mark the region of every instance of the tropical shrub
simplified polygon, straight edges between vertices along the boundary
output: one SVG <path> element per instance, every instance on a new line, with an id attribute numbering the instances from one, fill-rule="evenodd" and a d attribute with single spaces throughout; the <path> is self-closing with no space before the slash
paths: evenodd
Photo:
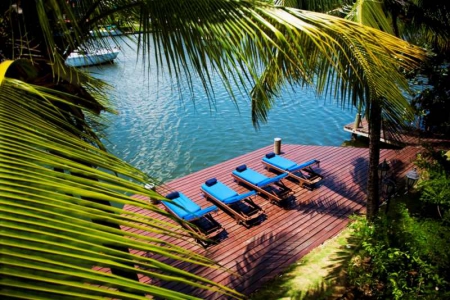
<path id="1" fill-rule="evenodd" d="M 354 256 L 348 267 L 349 281 L 355 291 L 360 297 L 390 299 L 396 299 L 437 298 L 442 299 L 450 296 L 449 277 L 448 271 L 450 264 L 450 248 L 447 242 L 450 237 L 450 230 L 439 221 L 428 219 L 421 219 L 411 216 L 407 208 L 403 205 L 396 205 L 393 210 L 395 218 L 384 216 L 371 223 L 362 218 L 358 218 L 352 225 L 355 231 L 355 235 L 358 241 L 358 254 Z"/>
<path id="2" fill-rule="evenodd" d="M 422 170 L 423 176 L 427 180 L 422 180 L 418 185 L 418 189 L 421 194 L 420 200 L 425 204 L 432 205 L 436 207 L 439 217 L 446 222 L 450 222 L 450 163 L 445 157 L 444 151 L 432 151 L 430 150 L 418 159 L 417 164 Z"/>

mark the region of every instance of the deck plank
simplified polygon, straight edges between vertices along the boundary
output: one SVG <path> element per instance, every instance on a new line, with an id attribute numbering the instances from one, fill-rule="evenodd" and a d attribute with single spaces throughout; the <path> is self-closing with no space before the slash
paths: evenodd
<path id="1" fill-rule="evenodd" d="M 433 147 L 449 149 L 447 148 L 450 147 L 450 140 L 441 138 L 443 137 L 429 132 L 420 131 L 415 129 L 410 129 L 409 131 L 405 131 L 398 134 L 398 138 L 395 138 L 393 134 L 387 130 L 381 130 L 380 141 L 389 144 L 400 146 L 411 146 L 425 144 L 432 145 Z M 369 137 L 369 128 L 368 123 L 366 119 L 362 119 L 359 127 L 355 128 L 353 123 L 348 124 L 344 126 L 343 130 L 358 136 Z"/>
<path id="2" fill-rule="evenodd" d="M 298 145 L 282 145 L 282 156 L 300 163 L 314 158 L 321 161 L 319 171 L 325 177 L 320 187 L 311 191 L 300 187 L 295 181 L 285 180 L 286 185 L 292 189 L 297 202 L 295 206 L 285 209 L 272 204 L 258 195 L 253 200 L 265 210 L 266 218 L 262 223 L 248 229 L 241 225 L 236 224 L 235 220 L 221 210 L 213 217 L 222 224 L 227 233 L 227 237 L 217 245 L 204 249 L 192 240 L 178 240 L 167 237 L 167 241 L 204 255 L 216 261 L 221 265 L 231 270 L 233 273 L 196 266 L 160 257 L 155 257 L 167 263 L 233 288 L 247 295 L 259 288 L 268 280 L 272 278 L 316 247 L 337 234 L 348 224 L 350 215 L 365 213 L 365 203 L 369 149 L 360 148 Z M 240 193 L 248 191 L 246 187 L 236 184 L 231 176 L 231 171 L 242 163 L 270 177 L 275 176 L 274 172 L 265 170 L 261 162 L 262 157 L 273 150 L 273 146 L 268 146 L 229 160 L 167 183 L 158 189 L 165 192 L 179 190 L 203 207 L 211 205 L 201 194 L 200 186 L 209 178 L 215 177 Z M 412 168 L 412 163 L 421 148 L 411 146 L 400 150 L 381 150 L 381 159 L 387 159 L 391 165 L 391 171 L 399 178 L 403 178 L 405 173 Z M 190 287 L 168 282 L 158 282 L 163 286 L 204 298 L 215 299 L 221 297 L 217 294 L 196 290 Z M 125 209 L 155 217 L 155 213 L 126 205 Z M 152 282 L 150 278 L 142 276 L 141 282 Z M 147 199 L 142 196 L 135 196 L 141 199 Z"/>

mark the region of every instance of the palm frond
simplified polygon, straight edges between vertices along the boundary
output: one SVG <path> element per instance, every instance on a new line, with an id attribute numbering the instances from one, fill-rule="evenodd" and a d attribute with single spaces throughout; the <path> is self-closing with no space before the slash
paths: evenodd
<path id="1" fill-rule="evenodd" d="M 166 218 L 171 217 L 150 202 L 136 199 L 130 196 L 134 194 L 146 195 L 152 199 L 164 199 L 160 194 L 144 189 L 143 184 L 151 180 L 148 176 L 110 154 L 96 147 L 84 130 L 71 125 L 56 103 L 60 102 L 67 106 L 75 106 L 53 93 L 49 93 L 44 89 L 2 75 L 0 101 L 2 108 L 0 112 L 0 204 L 1 235 L 2 244 L 1 253 L 2 295 L 21 298 L 33 295 L 44 298 L 79 299 L 105 297 L 129 299 L 140 299 L 146 294 L 169 299 L 189 299 L 193 297 L 162 288 L 157 285 L 138 282 L 99 270 L 113 268 L 147 276 L 156 281 L 173 281 L 219 292 L 230 297 L 240 297 L 234 291 L 211 281 L 160 262 L 161 258 L 216 268 L 216 264 L 208 259 L 155 237 L 133 233 L 133 229 L 156 233 L 152 236 L 169 236 L 179 239 L 185 239 L 190 235 L 178 225 L 104 204 L 108 202 L 131 205 L 152 211 Z M 127 232 L 107 225 L 113 224 L 131 229 Z M 119 249 L 130 249 L 129 253 Z"/>
<path id="2" fill-rule="evenodd" d="M 387 14 L 384 3 L 382 1 L 378 1 L 358 0 L 353 5 L 352 9 L 347 14 L 346 18 L 360 24 L 374 28 L 386 32 L 390 34 L 394 34 L 392 26 L 392 20 Z"/>
<path id="3" fill-rule="evenodd" d="M 255 124 L 264 121 L 278 91 L 286 84 L 314 85 L 317 91 L 335 96 L 344 104 L 362 106 L 369 110 L 372 99 L 383 99 L 384 117 L 395 125 L 405 117 L 403 91 L 408 88 L 401 71 L 412 67 L 425 56 L 422 50 L 379 30 L 329 15 L 274 5 L 269 1 L 193 0 L 189 1 L 117 0 L 79 0 L 75 11 L 65 0 L 22 1 L 23 15 L 11 13 L 6 24 L 12 32 L 7 42 L 9 59 L 23 58 L 29 60 L 36 74 L 25 83 L 26 65 L 21 71 L 19 61 L 13 70 L 3 62 L 0 66 L 0 127 L 0 167 L 1 219 L 6 228 L 0 233 L 7 247 L 2 256 L 2 274 L 8 274 L 2 294 L 9 296 L 23 297 L 28 292 L 60 298 L 82 298 L 86 295 L 134 299 L 146 294 L 164 298 L 182 298 L 186 296 L 151 285 L 132 281 L 116 275 L 98 272 L 94 266 L 138 273 L 163 281 L 170 280 L 186 283 L 199 288 L 216 290 L 228 297 L 241 296 L 230 289 L 157 261 L 155 256 L 202 265 L 217 267 L 208 259 L 169 244 L 162 244 L 160 240 L 119 230 L 122 226 L 185 239 L 188 233 L 169 222 L 122 211 L 106 204 L 110 202 L 137 206 L 165 217 L 170 217 L 153 204 L 131 198 L 131 194 L 143 194 L 153 199 L 161 199 L 160 195 L 144 189 L 143 184 L 152 180 L 148 176 L 104 151 L 96 131 L 90 128 L 88 119 L 109 107 L 102 102 L 101 83 L 80 72 L 64 67 L 64 57 L 79 45 L 91 47 L 107 45 L 101 40 L 89 39 L 89 30 L 121 18 L 129 24 L 138 21 L 143 32 L 137 39 L 140 53 L 145 57 L 151 54 L 155 56 L 157 73 L 165 69 L 178 81 L 199 77 L 210 96 L 214 94 L 211 77 L 218 73 L 232 96 L 236 93 L 235 86 L 252 97 L 252 116 Z M 362 12 L 381 21 L 381 8 L 375 4 Z M 7 69 L 17 72 L 4 77 Z M 144 256 L 133 254 L 138 251 L 148 253 Z M 131 253 L 121 250 L 131 248 Z"/>
<path id="4" fill-rule="evenodd" d="M 404 98 L 403 92 L 408 90 L 408 86 L 402 72 L 418 65 L 419 61 L 425 57 L 422 49 L 412 46 L 406 42 L 386 33 L 339 18 L 327 15 L 286 8 L 291 16 L 290 20 L 284 16 L 285 12 L 280 9 L 271 11 L 271 18 L 277 20 L 285 20 L 285 24 L 280 21 L 280 29 L 289 40 L 286 46 L 280 46 L 276 50 L 277 58 L 272 60 L 268 70 L 276 69 L 281 71 L 263 73 L 256 86 L 268 86 L 267 91 L 276 91 L 282 83 L 314 84 L 318 93 L 326 93 L 338 98 L 341 103 L 347 103 L 353 106 L 359 106 L 358 102 L 362 102 L 365 107 L 369 107 L 368 102 L 381 97 L 393 102 L 407 104 Z M 260 119 L 264 121 L 266 115 L 265 106 L 254 106 L 253 115 Z M 253 104 L 259 100 L 263 103 L 267 103 L 256 88 L 253 97 Z M 404 114 L 394 116 L 392 109 L 388 114 L 399 124 L 403 122 Z M 276 45 L 284 45 L 280 42 Z"/>
<path id="5" fill-rule="evenodd" d="M 100 0 L 93 1 L 81 0 L 79 4 L 83 19 L 74 19 L 73 23 L 80 24 L 87 19 L 90 27 L 110 22 L 113 17 L 128 15 L 139 21 L 145 33 L 139 36 L 138 42 L 143 55 L 153 53 L 158 72 L 164 69 L 179 82 L 183 80 L 191 81 L 192 76 L 198 76 L 209 95 L 213 94 L 211 79 L 212 74 L 220 74 L 231 96 L 235 93 L 234 86 L 239 86 L 244 94 L 252 91 L 253 119 L 255 123 L 264 122 L 274 96 L 283 83 L 315 84 L 318 92 L 337 93 L 333 87 L 340 87 L 342 102 L 368 101 L 359 97 L 372 96 L 398 99 L 401 90 L 407 87 L 400 70 L 412 68 L 425 55 L 421 50 L 380 31 L 329 15 L 291 8 L 275 6 L 267 2 L 200 0 L 186 2 L 173 0 L 159 2 L 142 0 L 138 1 L 118 0 L 110 1 L 107 6 Z M 381 4 L 363 0 L 356 2 L 353 16 L 357 20 L 384 30 L 389 28 Z M 281 72 L 267 72 L 275 69 L 275 64 Z M 51 0 L 56 3 L 63 0 Z M 331 0 L 328 5 L 334 5 Z M 69 44 L 70 39 L 63 44 Z"/>
<path id="6" fill-rule="evenodd" d="M 342 10 L 342 8 L 348 5 L 353 4 L 353 1 L 343 0 L 317 0 L 319 1 L 313 0 L 279 0 L 274 2 L 281 6 L 297 8 L 299 9 L 317 12 L 327 13 L 334 14 Z"/>

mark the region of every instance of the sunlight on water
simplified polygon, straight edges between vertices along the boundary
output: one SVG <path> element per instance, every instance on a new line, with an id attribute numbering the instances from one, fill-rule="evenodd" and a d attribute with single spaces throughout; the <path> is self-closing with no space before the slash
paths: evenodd
<path id="1" fill-rule="evenodd" d="M 282 143 L 313 145 L 325 145 L 338 146 L 350 138 L 349 134 L 343 131 L 343 126 L 353 121 L 354 111 L 343 109 L 334 101 L 317 97 L 312 89 L 286 89 L 278 99 L 275 107 L 270 111 L 268 123 L 262 125 L 258 131 L 252 126 L 249 99 L 245 96 L 237 96 L 237 108 L 217 77 L 215 83 L 214 103 L 209 103 L 199 80 L 194 79 L 193 100 L 187 84 L 181 84 L 180 90 L 166 74 L 157 76 L 154 71 L 149 78 L 141 62 L 137 61 L 133 50 L 123 47 L 115 64 L 91 69 L 95 76 L 104 79 L 115 88 L 108 93 L 120 115 L 107 115 L 110 125 L 106 132 L 108 139 L 106 143 L 110 151 L 153 177 L 163 181 L 174 179 L 273 143 L 275 137 L 282 137 Z"/>

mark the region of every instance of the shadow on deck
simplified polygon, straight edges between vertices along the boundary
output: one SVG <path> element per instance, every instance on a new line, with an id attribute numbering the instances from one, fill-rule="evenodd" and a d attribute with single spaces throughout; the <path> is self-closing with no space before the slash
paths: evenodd
<path id="1" fill-rule="evenodd" d="M 320 173 L 326 177 L 320 187 L 311 191 L 298 186 L 295 181 L 284 180 L 285 184 L 293 190 L 297 205 L 287 209 L 271 204 L 265 199 L 258 196 L 253 200 L 265 210 L 266 218 L 263 222 L 248 229 L 239 224 L 226 213 L 220 212 L 214 215 L 215 219 L 222 224 L 228 236 L 217 245 L 204 249 L 194 242 L 170 240 L 175 244 L 205 255 L 231 271 L 214 270 L 184 263 L 165 261 L 185 270 L 233 288 L 248 295 L 316 247 L 337 234 L 348 225 L 350 215 L 365 213 L 365 207 L 368 161 L 368 149 L 361 148 L 295 145 L 282 145 L 283 157 L 300 163 L 312 159 L 320 160 Z M 265 154 L 272 151 L 272 145 L 263 148 L 167 183 L 165 187 L 182 192 L 203 207 L 211 204 L 200 193 L 200 187 L 207 179 L 214 177 L 241 193 L 249 190 L 233 181 L 231 174 L 235 167 L 244 164 L 272 178 L 275 174 L 264 169 L 261 160 Z M 381 159 L 386 159 L 391 162 L 391 170 L 400 179 L 411 167 L 419 148 L 407 147 L 401 150 L 381 150 Z M 215 299 L 221 296 L 214 293 L 196 290 L 178 283 L 158 282 L 163 286 L 204 298 Z M 143 277 L 142 282 L 150 282 L 151 278 Z M 155 217 L 154 213 L 147 211 L 142 213 Z M 133 209 L 131 206 L 124 209 Z"/>

